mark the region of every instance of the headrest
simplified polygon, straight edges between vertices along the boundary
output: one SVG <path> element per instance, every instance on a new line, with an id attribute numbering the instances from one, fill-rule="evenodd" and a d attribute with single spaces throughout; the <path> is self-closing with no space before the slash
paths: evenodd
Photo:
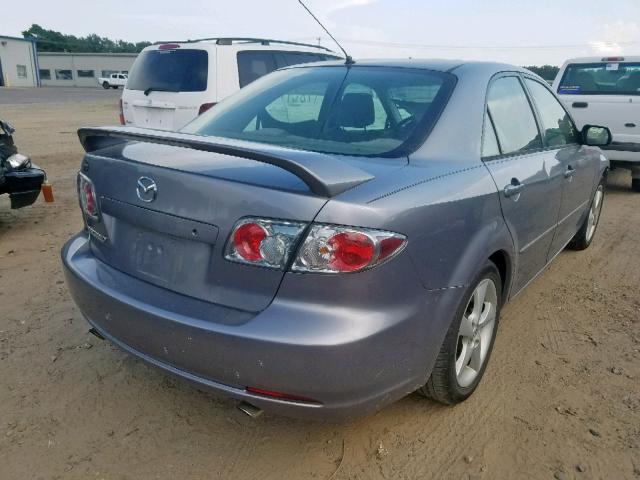
<path id="1" fill-rule="evenodd" d="M 373 96 L 368 93 L 348 93 L 343 96 L 338 117 L 338 122 L 339 126 L 344 127 L 363 128 L 373 123 L 375 119 Z"/>

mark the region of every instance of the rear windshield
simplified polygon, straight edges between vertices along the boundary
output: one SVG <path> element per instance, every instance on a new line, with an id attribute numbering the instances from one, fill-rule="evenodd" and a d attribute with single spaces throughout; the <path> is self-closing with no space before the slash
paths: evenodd
<path id="1" fill-rule="evenodd" d="M 620 63 L 612 62 L 610 63 L 572 64 L 568 65 L 558 88 L 558 94 L 595 95 L 640 95 L 640 63 Z"/>
<path id="2" fill-rule="evenodd" d="M 243 87 L 264 75 L 282 67 L 305 63 L 339 59 L 339 57 L 329 54 L 305 52 L 266 50 L 245 50 L 237 53 L 237 57 L 240 87 Z"/>
<path id="3" fill-rule="evenodd" d="M 149 89 L 158 91 L 191 92 L 205 91 L 207 87 L 208 69 L 208 54 L 206 50 L 186 49 L 171 49 L 167 50 L 149 50 L 141 53 L 136 60 L 130 73 L 126 88 L 132 90 L 140 90 L 145 91 Z"/>
<path id="4" fill-rule="evenodd" d="M 218 105 L 186 126 L 184 132 L 252 141 L 326 153 L 367 156 L 403 156 L 416 149 L 424 140 L 439 116 L 455 84 L 455 77 L 451 74 L 426 70 L 382 67 L 316 66 L 281 70 L 264 77 L 229 97 Z"/>

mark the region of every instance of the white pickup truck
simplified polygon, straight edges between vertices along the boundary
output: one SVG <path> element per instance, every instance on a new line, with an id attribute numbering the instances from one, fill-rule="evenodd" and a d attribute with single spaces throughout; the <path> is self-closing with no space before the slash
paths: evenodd
<path id="1" fill-rule="evenodd" d="M 609 159 L 612 166 L 630 169 L 632 174 L 632 189 L 640 193 L 640 56 L 626 57 L 588 57 L 568 60 L 560 70 L 554 82 L 553 86 L 559 97 L 571 113 L 580 129 L 589 124 L 608 126 L 613 136 L 613 142 L 602 150 Z"/>
<path id="2" fill-rule="evenodd" d="M 98 78 L 98 84 L 101 85 L 105 89 L 112 88 L 117 90 L 120 86 L 124 87 L 126 84 L 128 78 L 128 74 L 118 73 L 114 73 L 107 77 L 102 77 Z"/>

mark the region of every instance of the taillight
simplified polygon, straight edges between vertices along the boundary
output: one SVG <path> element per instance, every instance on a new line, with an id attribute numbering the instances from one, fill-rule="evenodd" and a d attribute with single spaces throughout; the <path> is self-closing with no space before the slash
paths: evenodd
<path id="1" fill-rule="evenodd" d="M 236 224 L 232 232 L 226 248 L 225 258 L 232 261 L 266 267 L 284 269 L 306 225 L 302 223 L 252 218 L 245 218 Z"/>
<path id="2" fill-rule="evenodd" d="M 336 273 L 346 273 L 359 271 L 376 266 L 399 253 L 406 244 L 406 237 L 397 233 L 360 228 L 355 228 L 331 225 L 317 225 L 312 226 L 298 251 L 297 256 L 292 266 L 292 271 L 305 272 Z"/>
<path id="3" fill-rule="evenodd" d="M 94 219 L 98 218 L 98 210 L 97 199 L 93 184 L 90 179 L 80 172 L 78 175 L 78 191 L 80 203 L 83 212 L 88 216 Z"/>
<path id="4" fill-rule="evenodd" d="M 198 115 L 200 115 L 205 112 L 207 111 L 215 105 L 216 105 L 216 102 L 209 102 L 211 103 L 206 103 L 202 104 L 199 108 Z"/>
<path id="5" fill-rule="evenodd" d="M 296 257 L 291 266 L 291 270 L 297 272 L 342 273 L 356 272 L 376 266 L 398 254 L 406 244 L 406 237 L 396 233 L 370 229 L 321 224 L 312 224 L 298 249 Z M 254 218 L 244 218 L 234 226 L 225 250 L 225 258 L 236 262 L 280 269 L 286 268 L 300 241 L 307 224 L 303 223 Z"/>
<path id="6" fill-rule="evenodd" d="M 119 120 L 121 125 L 125 125 L 125 122 L 123 110 L 123 102 L 121 98 L 119 101 Z"/>
<path id="7" fill-rule="evenodd" d="M 171 43 L 165 43 L 167 44 L 162 44 L 158 46 L 158 49 L 161 50 L 171 50 L 180 48 L 180 46 L 179 44 Z"/>

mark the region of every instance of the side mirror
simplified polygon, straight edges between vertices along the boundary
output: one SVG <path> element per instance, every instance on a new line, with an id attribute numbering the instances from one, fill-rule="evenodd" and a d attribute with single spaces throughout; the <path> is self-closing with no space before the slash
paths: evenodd
<path id="1" fill-rule="evenodd" d="M 583 144 L 591 146 L 595 146 L 602 147 L 606 146 L 610 144 L 612 140 L 612 135 L 609 128 L 600 126 L 585 125 L 582 130 Z"/>

